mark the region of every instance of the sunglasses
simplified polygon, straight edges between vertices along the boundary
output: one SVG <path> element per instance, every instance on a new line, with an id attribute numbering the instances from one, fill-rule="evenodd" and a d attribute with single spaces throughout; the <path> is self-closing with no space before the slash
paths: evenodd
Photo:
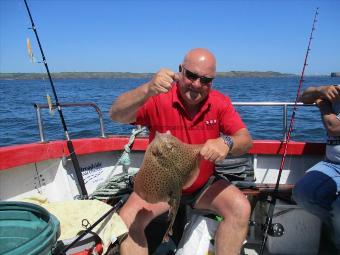
<path id="1" fill-rule="evenodd" d="M 183 67 L 182 67 L 184 71 L 184 73 L 186 77 L 187 78 L 192 81 L 197 81 L 195 80 L 199 79 L 201 84 L 206 85 L 210 84 L 213 80 L 214 78 L 202 76 L 200 76 L 195 73 L 194 73 Z"/>

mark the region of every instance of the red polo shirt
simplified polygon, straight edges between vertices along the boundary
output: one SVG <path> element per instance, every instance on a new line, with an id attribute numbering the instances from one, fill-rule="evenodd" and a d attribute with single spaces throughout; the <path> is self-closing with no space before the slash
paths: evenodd
<path id="1" fill-rule="evenodd" d="M 203 144 L 209 139 L 219 138 L 220 133 L 232 135 L 239 130 L 246 127 L 239 115 L 231 104 L 230 98 L 215 90 L 211 90 L 206 101 L 202 105 L 198 113 L 191 119 L 187 113 L 179 97 L 177 85 L 176 83 L 169 92 L 156 95 L 149 98 L 143 106 L 138 109 L 137 116 L 135 124 L 137 124 L 148 127 L 150 132 L 150 141 L 153 140 L 156 131 L 163 133 L 170 130 L 173 135 L 185 143 L 194 144 Z M 214 163 L 206 160 L 201 160 L 200 167 L 200 172 L 192 186 L 182 191 L 186 194 L 194 192 L 205 184 L 214 171 Z"/>

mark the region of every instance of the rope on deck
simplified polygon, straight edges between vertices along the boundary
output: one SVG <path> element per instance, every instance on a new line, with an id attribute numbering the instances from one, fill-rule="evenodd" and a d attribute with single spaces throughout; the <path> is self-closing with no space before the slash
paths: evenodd
<path id="1" fill-rule="evenodd" d="M 137 129 L 133 129 L 128 143 L 124 147 L 124 151 L 121 156 L 116 163 L 108 176 L 103 182 L 99 184 L 94 192 L 90 195 L 90 199 L 100 199 L 98 200 L 109 199 L 132 192 L 132 177 L 136 174 L 138 170 L 132 170 L 128 171 L 131 164 L 130 154 L 132 145 L 137 135 L 141 133 L 146 131 L 145 127 L 138 126 Z M 115 174 L 115 171 L 119 165 L 123 165 L 123 172 L 119 174 Z"/>

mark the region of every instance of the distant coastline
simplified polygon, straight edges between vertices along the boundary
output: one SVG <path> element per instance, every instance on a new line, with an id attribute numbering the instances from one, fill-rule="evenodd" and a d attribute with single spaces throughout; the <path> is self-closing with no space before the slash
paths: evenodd
<path id="1" fill-rule="evenodd" d="M 332 72 L 331 75 L 331 77 L 340 77 L 340 72 Z"/>
<path id="2" fill-rule="evenodd" d="M 55 73 L 51 73 L 52 79 L 103 79 L 126 78 L 147 78 L 151 77 L 154 73 L 142 73 L 120 72 L 59 72 Z M 217 72 L 217 77 L 282 77 L 295 76 L 297 75 L 270 71 L 265 72 L 251 71 L 229 71 L 227 72 Z M 30 80 L 47 78 L 47 73 L 0 73 L 0 80 Z"/>

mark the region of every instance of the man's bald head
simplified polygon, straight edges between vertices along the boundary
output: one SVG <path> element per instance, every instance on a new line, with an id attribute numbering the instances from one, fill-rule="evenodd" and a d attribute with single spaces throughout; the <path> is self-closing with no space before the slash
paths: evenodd
<path id="1" fill-rule="evenodd" d="M 196 48 L 189 51 L 184 58 L 183 63 L 184 66 L 190 70 L 195 72 L 200 73 L 203 71 L 207 74 L 214 76 L 215 76 L 216 72 L 216 61 L 215 57 L 209 50 L 202 48 Z"/>

